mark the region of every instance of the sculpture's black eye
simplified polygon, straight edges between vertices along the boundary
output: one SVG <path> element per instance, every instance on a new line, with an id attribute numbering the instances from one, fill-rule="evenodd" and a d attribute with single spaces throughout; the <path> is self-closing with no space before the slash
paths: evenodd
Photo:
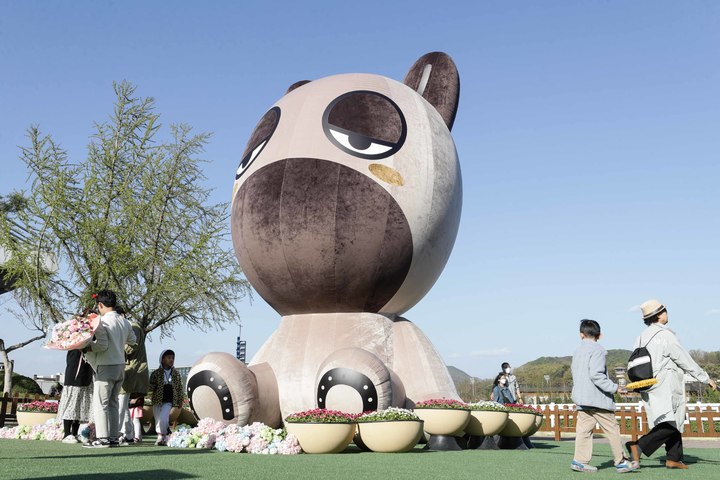
<path id="1" fill-rule="evenodd" d="M 243 154 L 242 159 L 237 169 L 235 179 L 237 180 L 247 169 L 264 148 L 267 143 L 273 134 L 279 122 L 280 116 L 280 107 L 273 107 L 260 120 L 254 130 Z"/>
<path id="2" fill-rule="evenodd" d="M 323 116 L 323 128 L 328 139 L 346 153 L 365 159 L 378 159 L 387 157 L 397 152 L 401 148 L 406 136 L 407 131 L 405 119 L 397 105 L 387 97 L 378 93 L 369 91 L 353 91 L 336 98 L 327 108 Z"/>

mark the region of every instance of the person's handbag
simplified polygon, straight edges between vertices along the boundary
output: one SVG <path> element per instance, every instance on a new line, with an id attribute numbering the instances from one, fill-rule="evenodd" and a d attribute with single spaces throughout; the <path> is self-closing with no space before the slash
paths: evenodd
<path id="1" fill-rule="evenodd" d="M 653 373 L 651 356 L 646 347 L 661 330 L 653 335 L 644 346 L 637 347 L 630 355 L 627 368 L 627 374 L 632 383 L 628 384 L 627 388 L 639 391 L 643 391 L 648 389 L 658 381 L 653 382 L 649 381 L 654 378 Z M 630 388 L 631 384 L 635 388 Z"/>

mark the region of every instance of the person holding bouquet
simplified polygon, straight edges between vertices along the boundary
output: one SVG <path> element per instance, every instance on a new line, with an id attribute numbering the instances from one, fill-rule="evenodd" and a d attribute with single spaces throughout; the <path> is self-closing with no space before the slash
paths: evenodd
<path id="1" fill-rule="evenodd" d="M 184 400 L 184 394 L 182 382 L 180 374 L 174 367 L 175 353 L 171 350 L 164 350 L 160 356 L 160 367 L 152 372 L 150 379 L 150 390 L 153 408 L 153 412 L 156 423 L 156 431 L 158 435 L 155 445 L 167 445 L 167 435 L 169 428 L 169 420 L 171 409 L 174 407 L 181 408 Z"/>
<path id="2" fill-rule="evenodd" d="M 129 322 L 115 311 L 117 301 L 115 293 L 110 290 L 103 290 L 94 295 L 98 310 L 101 316 L 99 325 L 92 340 L 87 348 L 88 352 L 85 356 L 95 372 L 93 402 L 93 412 L 96 428 L 96 440 L 83 446 L 89 448 L 105 448 L 118 445 L 119 423 L 119 394 L 124 379 L 125 361 L 125 345 L 132 345 L 136 343 L 135 335 Z"/>
<path id="3" fill-rule="evenodd" d="M 92 379 L 93 371 L 80 350 L 68 350 L 66 358 L 66 367 L 64 379 L 65 384 L 59 401 L 57 418 L 62 420 L 64 430 L 63 443 L 74 444 L 79 442 L 78 435 L 80 422 L 89 422 L 91 417 L 93 390 Z"/>

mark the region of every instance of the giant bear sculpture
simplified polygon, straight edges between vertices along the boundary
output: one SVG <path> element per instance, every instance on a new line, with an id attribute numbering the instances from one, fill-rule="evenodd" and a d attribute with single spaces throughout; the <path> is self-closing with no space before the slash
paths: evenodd
<path id="1" fill-rule="evenodd" d="M 234 178 L 231 215 L 233 244 L 244 273 L 257 292 L 282 316 L 280 325 L 247 366 L 226 353 L 209 353 L 197 362 L 188 375 L 188 393 L 195 415 L 241 424 L 259 421 L 278 427 L 289 413 L 318 407 L 357 413 L 391 406 L 412 407 L 416 401 L 441 397 L 459 399 L 445 364 L 420 328 L 401 316 L 427 293 L 445 266 L 456 237 L 461 211 L 462 188 L 458 159 L 451 133 L 459 98 L 459 76 L 451 57 L 436 51 L 420 58 L 412 67 L 402 83 L 378 75 L 362 74 L 336 75 L 309 82 L 298 82 L 261 118 L 248 143 Z M 449 317 L 435 319 L 453 328 Z"/>

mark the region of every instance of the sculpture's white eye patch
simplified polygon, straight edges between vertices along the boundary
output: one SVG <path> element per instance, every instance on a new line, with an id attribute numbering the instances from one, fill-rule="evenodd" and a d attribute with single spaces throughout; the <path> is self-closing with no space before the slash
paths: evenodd
<path id="1" fill-rule="evenodd" d="M 273 107 L 261 118 L 253 132 L 243 154 L 242 159 L 237 169 L 235 177 L 236 180 L 244 173 L 265 147 L 273 134 L 279 122 L 280 116 L 280 107 Z"/>
<path id="2" fill-rule="evenodd" d="M 343 147 L 356 153 L 368 155 L 383 155 L 392 149 L 394 145 L 364 136 L 335 127 L 330 127 L 329 131 L 333 138 Z"/>
<path id="3" fill-rule="evenodd" d="M 322 125 L 328 139 L 340 149 L 354 156 L 367 159 L 378 159 L 387 157 L 398 151 L 402 146 L 405 140 L 407 132 L 406 122 L 400 108 L 389 98 L 376 92 L 366 91 L 353 91 L 342 95 L 331 102 L 323 114 Z"/>

